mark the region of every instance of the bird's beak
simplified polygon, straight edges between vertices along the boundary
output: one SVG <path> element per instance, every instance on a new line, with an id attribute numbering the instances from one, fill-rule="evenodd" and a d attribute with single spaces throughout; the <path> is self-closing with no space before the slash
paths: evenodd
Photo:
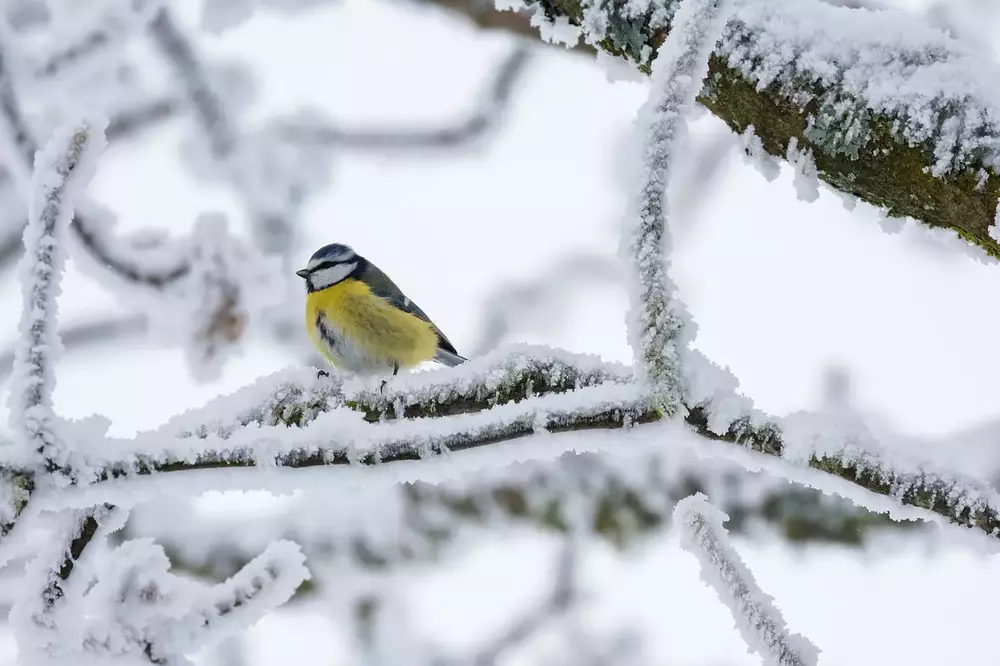
<path id="1" fill-rule="evenodd" d="M 296 275 L 304 279 L 308 277 L 310 273 L 307 269 L 301 269 L 297 271 L 296 270 Z"/>

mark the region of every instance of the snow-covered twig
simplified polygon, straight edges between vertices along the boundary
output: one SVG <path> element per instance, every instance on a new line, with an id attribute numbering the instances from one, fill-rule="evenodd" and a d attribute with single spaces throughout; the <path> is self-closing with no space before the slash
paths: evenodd
<path id="1" fill-rule="evenodd" d="M 549 261 L 545 272 L 526 281 L 501 285 L 483 299 L 484 304 L 477 341 L 471 348 L 473 357 L 477 357 L 496 348 L 516 325 L 535 313 L 547 321 L 559 320 L 566 307 L 570 293 L 585 286 L 618 282 L 622 278 L 621 263 L 604 254 L 573 252 L 559 258 L 553 258 Z"/>
<path id="2" fill-rule="evenodd" d="M 151 648 L 148 654 L 154 662 L 161 663 L 167 659 L 196 651 L 210 642 L 216 641 L 256 622 L 265 614 L 287 602 L 303 582 L 312 578 L 300 548 L 290 541 L 280 540 L 273 542 L 259 555 L 226 581 L 195 593 L 190 608 L 178 616 L 170 610 L 171 596 L 177 596 L 177 590 L 159 589 L 152 592 L 168 603 L 157 614 L 156 623 L 149 623 L 150 617 L 139 617 L 147 625 L 145 633 Z M 136 590 L 144 597 L 149 593 L 146 589 Z"/>
<path id="3" fill-rule="evenodd" d="M 111 116 L 106 133 L 109 143 L 113 143 L 117 140 L 131 138 L 141 131 L 158 124 L 176 115 L 180 106 L 176 99 L 168 97 L 156 99 L 127 108 L 121 109 Z"/>
<path id="4" fill-rule="evenodd" d="M 105 269 L 109 269 L 119 278 L 128 282 L 156 288 L 160 288 L 186 276 L 190 269 L 183 257 L 172 257 L 170 262 L 159 261 L 151 268 L 133 257 L 136 249 L 129 244 L 112 237 L 107 230 L 107 225 L 89 216 L 77 213 L 71 227 L 75 238 L 92 257 L 95 264 Z M 0 137 L 22 161 L 8 164 L 16 185 L 26 193 L 29 188 L 29 174 L 38 146 L 23 116 L 17 96 L 12 85 L 11 74 L 5 60 L 6 55 L 0 51 Z"/>
<path id="5" fill-rule="evenodd" d="M 93 21 L 93 26 L 81 34 L 67 37 L 58 50 L 48 54 L 33 68 L 33 74 L 36 80 L 56 79 L 65 75 L 67 70 L 86 65 L 104 56 L 110 50 L 121 47 L 124 42 L 138 31 L 150 20 L 161 0 L 134 0 L 127 3 L 113 4 L 109 10 Z"/>
<path id="6" fill-rule="evenodd" d="M 281 151 L 288 146 L 276 146 L 269 136 L 264 135 L 251 140 L 242 133 L 231 111 L 213 85 L 207 68 L 188 36 L 178 25 L 170 9 L 164 6 L 149 24 L 149 34 L 172 71 L 195 117 L 203 142 L 207 144 L 209 156 L 213 169 L 221 169 L 226 179 L 236 188 L 248 210 L 256 246 L 266 254 L 285 256 L 293 249 L 296 233 L 294 219 L 308 187 L 305 181 L 310 175 L 287 169 Z"/>
<path id="7" fill-rule="evenodd" d="M 11 170 L 10 174 L 18 186 L 24 191 L 30 179 L 30 171 L 37 149 L 36 143 L 21 110 L 20 104 L 14 88 L 8 53 L 4 50 L 0 50 L 0 145 L 4 145 L 5 153 L 16 155 L 18 159 L 8 162 L 6 166 Z"/>
<path id="8" fill-rule="evenodd" d="M 29 564 L 25 578 L 40 585 L 36 594 L 27 594 L 16 603 L 11 613 L 12 622 L 21 637 L 32 636 L 33 640 L 24 644 L 45 648 L 58 641 L 58 615 L 67 602 L 67 587 L 72 584 L 71 577 L 84 551 L 97 535 L 102 522 L 111 514 L 114 509 L 106 504 L 82 510 L 68 510 L 52 516 L 48 526 L 51 536 Z"/>
<path id="9" fill-rule="evenodd" d="M 177 81 L 182 85 L 187 99 L 209 146 L 213 157 L 220 160 L 228 157 L 235 148 L 237 133 L 222 101 L 213 89 L 206 71 L 187 37 L 180 29 L 170 9 L 163 6 L 149 24 L 149 32 L 168 64 L 172 67 Z"/>
<path id="10" fill-rule="evenodd" d="M 728 607 L 747 646 L 762 657 L 766 666 L 816 666 L 819 651 L 803 636 L 788 633 L 782 616 L 769 597 L 758 586 L 751 573 L 729 543 L 723 523 L 728 517 L 710 504 L 705 496 L 699 493 L 684 499 L 677 504 L 674 514 L 674 523 L 680 534 L 682 547 L 698 559 L 703 580 L 714 589 L 724 604 Z"/>
<path id="11" fill-rule="evenodd" d="M 93 511 L 66 512 L 63 516 L 64 531 L 71 536 L 52 542 L 35 560 L 29 575 L 47 581 L 41 602 L 20 601 L 12 612 L 23 646 L 44 650 L 46 654 L 78 659 L 86 655 L 108 658 L 131 655 L 152 663 L 174 663 L 208 644 L 255 622 L 268 611 L 286 602 L 310 575 L 298 545 L 278 539 L 226 581 L 208 587 L 169 573 L 170 562 L 162 549 L 144 538 L 127 542 L 103 554 L 100 560 L 88 562 L 86 578 L 77 583 L 71 576 L 84 549 L 99 533 L 111 509 L 105 506 Z M 72 531 L 64 528 L 76 525 Z"/>
<path id="12" fill-rule="evenodd" d="M 56 430 L 55 417 L 52 411 L 52 394 L 55 382 L 54 366 L 62 347 L 56 331 L 56 297 L 59 293 L 61 276 L 66 260 L 64 244 L 73 215 L 75 201 L 84 191 L 93 173 L 97 155 L 103 150 L 105 143 L 103 131 L 107 121 L 88 122 L 59 130 L 36 159 L 36 167 L 29 209 L 29 222 L 25 232 L 26 253 L 22 259 L 20 269 L 24 291 L 24 301 L 20 326 L 21 340 L 16 352 L 13 370 L 14 386 L 11 391 L 12 423 L 26 445 L 38 452 L 40 465 L 48 472 L 61 471 L 68 475 L 70 448 Z"/>
<path id="13" fill-rule="evenodd" d="M 681 369 L 681 353 L 692 335 L 689 317 L 683 305 L 674 298 L 675 287 L 668 275 L 671 247 L 666 190 L 674 157 L 681 148 L 687 130 L 686 119 L 708 71 L 708 58 L 721 33 L 731 6 L 730 0 L 684 0 L 674 16 L 674 27 L 652 66 L 652 82 L 648 100 L 639 113 L 637 136 L 641 158 L 641 175 L 627 213 L 621 253 L 630 269 L 631 302 L 628 319 L 630 343 L 634 353 L 637 378 L 648 386 L 657 407 L 672 415 L 680 408 L 685 398 Z"/>
<path id="14" fill-rule="evenodd" d="M 312 146 L 321 145 L 351 150 L 374 150 L 378 151 L 447 148 L 468 144 L 499 124 L 505 111 L 509 106 L 515 88 L 530 62 L 531 50 L 522 44 L 513 49 L 501 62 L 492 76 L 488 89 L 477 109 L 465 119 L 451 127 L 409 130 L 388 128 L 380 129 L 342 128 L 326 120 L 290 120 L 279 123 L 277 131 L 281 138 L 291 143 Z"/>

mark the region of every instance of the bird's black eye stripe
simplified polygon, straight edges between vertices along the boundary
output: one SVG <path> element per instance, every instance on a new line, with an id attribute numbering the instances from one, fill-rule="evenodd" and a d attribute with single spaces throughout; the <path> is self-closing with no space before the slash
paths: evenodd
<path id="1" fill-rule="evenodd" d="M 332 267 L 336 265 L 341 262 L 325 261 L 321 263 L 310 269 L 310 272 L 314 272 L 320 270 Z"/>

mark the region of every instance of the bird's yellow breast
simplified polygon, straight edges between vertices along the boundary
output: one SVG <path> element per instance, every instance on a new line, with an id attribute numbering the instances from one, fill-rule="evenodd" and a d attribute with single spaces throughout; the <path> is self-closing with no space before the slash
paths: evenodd
<path id="1" fill-rule="evenodd" d="M 413 366 L 435 357 L 438 342 L 436 332 L 431 324 L 411 314 L 395 308 L 382 298 L 372 293 L 368 286 L 359 280 L 347 279 L 323 290 L 309 293 L 306 300 L 306 327 L 315 345 L 334 365 L 356 372 L 375 370 L 375 366 Z M 317 322 L 321 318 L 325 320 L 325 330 L 333 335 L 324 335 Z"/>

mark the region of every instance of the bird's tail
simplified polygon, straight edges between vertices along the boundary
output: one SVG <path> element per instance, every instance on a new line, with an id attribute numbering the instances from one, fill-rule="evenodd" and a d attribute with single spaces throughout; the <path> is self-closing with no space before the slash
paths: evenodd
<path id="1" fill-rule="evenodd" d="M 467 361 L 468 359 L 459 355 L 444 349 L 438 348 L 434 360 L 444 365 L 451 367 L 458 365 Z"/>

